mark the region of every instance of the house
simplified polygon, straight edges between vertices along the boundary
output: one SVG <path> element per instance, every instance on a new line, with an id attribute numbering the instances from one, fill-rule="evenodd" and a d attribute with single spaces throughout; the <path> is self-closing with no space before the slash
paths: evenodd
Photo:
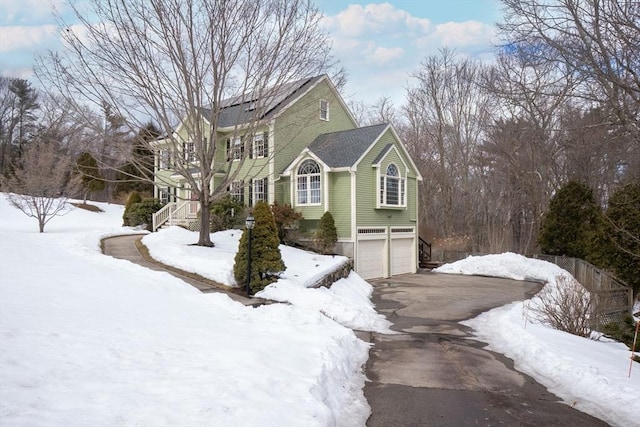
<path id="1" fill-rule="evenodd" d="M 247 96 L 241 101 L 228 100 L 218 120 L 218 146 L 214 163 L 224 170 L 237 172 L 227 187 L 230 194 L 250 207 L 261 199 L 269 203 L 288 204 L 303 214 L 302 229 L 312 231 L 325 211 L 332 212 L 338 233 L 336 252 L 353 258 L 356 271 L 364 278 L 388 277 L 392 275 L 415 272 L 418 267 L 418 184 L 422 179 L 406 148 L 390 124 L 360 127 L 329 78 L 323 74 L 284 85 L 267 103 Z M 181 178 L 171 170 L 171 155 L 159 140 L 156 152 L 156 196 L 168 205 L 154 217 L 154 229 L 168 222 L 185 221 L 188 226 L 197 210 L 197 204 L 190 201 L 190 191 Z M 243 135 L 241 122 L 259 107 L 260 111 L 256 126 Z M 176 155 L 188 160 L 193 151 L 192 144 L 185 142 L 182 153 Z M 213 178 L 214 186 L 223 184 L 226 175 Z"/>

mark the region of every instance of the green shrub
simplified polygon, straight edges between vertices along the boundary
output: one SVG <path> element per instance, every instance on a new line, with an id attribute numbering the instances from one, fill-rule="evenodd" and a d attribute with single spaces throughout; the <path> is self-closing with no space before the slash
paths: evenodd
<path id="1" fill-rule="evenodd" d="M 293 226 L 300 220 L 304 219 L 303 215 L 299 212 L 295 211 L 290 204 L 280 205 L 276 202 L 271 207 L 279 238 L 281 244 L 290 244 L 295 243 L 295 239 L 290 231 Z"/>
<path id="2" fill-rule="evenodd" d="M 211 231 L 213 232 L 231 229 L 237 222 L 238 218 L 242 218 L 245 206 L 229 195 L 227 195 L 213 203 L 210 210 L 211 214 L 210 223 L 211 221 Z"/>
<path id="3" fill-rule="evenodd" d="M 147 230 L 152 231 L 152 218 L 154 213 L 155 213 L 163 207 L 162 203 L 157 199 L 145 199 L 140 202 L 133 204 L 129 209 L 125 216 L 125 223 L 131 226 L 145 225 Z"/>
<path id="4" fill-rule="evenodd" d="M 139 203 L 143 200 L 140 194 L 136 191 L 133 191 L 129 196 L 125 205 L 125 210 L 123 216 L 123 225 L 126 226 L 131 226 L 133 225 L 129 223 L 128 219 L 128 215 L 131 208 L 134 204 Z"/>
<path id="5" fill-rule="evenodd" d="M 277 280 L 279 276 L 285 269 L 279 248 L 279 241 L 273 215 L 267 203 L 261 201 L 256 204 L 253 210 L 253 215 L 255 219 L 255 225 L 252 231 L 251 252 L 251 266 L 250 293 L 254 294 Z M 238 251 L 235 257 L 234 270 L 234 277 L 239 286 L 246 286 L 248 255 L 248 230 L 245 229 L 240 240 Z"/>
<path id="6" fill-rule="evenodd" d="M 338 239 L 337 236 L 337 231 L 333 217 L 331 213 L 326 211 L 320 219 L 315 235 L 315 243 L 318 250 L 322 253 L 328 254 L 334 252 L 335 245 Z"/>

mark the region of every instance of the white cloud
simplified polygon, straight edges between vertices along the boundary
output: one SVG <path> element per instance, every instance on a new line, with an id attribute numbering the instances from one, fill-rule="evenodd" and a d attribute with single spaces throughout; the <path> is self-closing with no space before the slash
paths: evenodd
<path id="1" fill-rule="evenodd" d="M 28 22 L 32 23 L 35 21 L 45 20 L 52 21 L 52 12 L 54 9 L 61 11 L 66 8 L 64 0 L 2 0 L 2 5 L 0 6 L 1 14 L 0 22 L 7 24 L 22 24 Z"/>
<path id="2" fill-rule="evenodd" d="M 399 47 L 391 48 L 381 47 L 377 47 L 369 57 L 369 61 L 374 63 L 377 65 L 382 65 L 387 64 L 400 58 L 404 55 L 404 49 Z"/>
<path id="3" fill-rule="evenodd" d="M 48 42 L 55 33 L 56 29 L 55 25 L 45 25 L 41 26 L 8 26 L 0 27 L 0 52 L 4 53 L 19 50 L 28 50 L 35 49 Z"/>
<path id="4" fill-rule="evenodd" d="M 388 3 L 377 3 L 364 6 L 357 4 L 350 5 L 344 10 L 334 16 L 324 18 L 324 25 L 333 33 L 338 33 L 343 36 L 350 37 L 360 37 L 368 34 L 393 33 L 403 33 L 407 31 L 412 31 L 427 32 L 431 27 L 431 23 L 428 19 L 415 17 L 403 10 L 399 9 Z"/>
<path id="5" fill-rule="evenodd" d="M 469 46 L 488 45 L 492 42 L 495 34 L 495 27 L 475 21 L 467 21 L 465 22 L 450 22 L 442 24 L 436 26 L 435 32 L 426 37 L 422 38 L 418 41 L 418 46 L 424 46 L 427 44 L 434 44 L 456 48 Z"/>

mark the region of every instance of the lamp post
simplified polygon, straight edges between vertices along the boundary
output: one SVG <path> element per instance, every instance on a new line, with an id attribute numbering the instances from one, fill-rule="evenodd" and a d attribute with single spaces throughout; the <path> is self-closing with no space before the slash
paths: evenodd
<path id="1" fill-rule="evenodd" d="M 255 218 L 250 214 L 246 219 L 245 224 L 248 231 L 248 243 L 247 266 L 247 270 L 246 291 L 248 296 L 250 296 L 251 265 L 252 260 L 251 255 L 252 234 L 252 230 L 255 224 Z"/>

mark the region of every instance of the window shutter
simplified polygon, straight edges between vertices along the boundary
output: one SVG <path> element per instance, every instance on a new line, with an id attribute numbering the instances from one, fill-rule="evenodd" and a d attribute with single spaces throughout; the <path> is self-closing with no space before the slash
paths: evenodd
<path id="1" fill-rule="evenodd" d="M 268 132 L 264 132 L 263 138 L 264 144 L 264 157 L 268 157 L 269 153 L 269 148 Z"/>
<path id="2" fill-rule="evenodd" d="M 250 179 L 248 189 L 249 187 L 249 196 L 248 205 L 250 208 L 253 204 L 253 179 Z"/>
<path id="3" fill-rule="evenodd" d="M 249 152 L 249 159 L 253 159 L 254 157 L 253 153 L 254 145 L 253 137 L 249 136 L 246 137 L 247 141 L 247 144 Z"/>
<path id="4" fill-rule="evenodd" d="M 264 200 L 267 204 L 268 202 L 268 178 L 266 177 L 262 180 L 263 182 Z"/>

